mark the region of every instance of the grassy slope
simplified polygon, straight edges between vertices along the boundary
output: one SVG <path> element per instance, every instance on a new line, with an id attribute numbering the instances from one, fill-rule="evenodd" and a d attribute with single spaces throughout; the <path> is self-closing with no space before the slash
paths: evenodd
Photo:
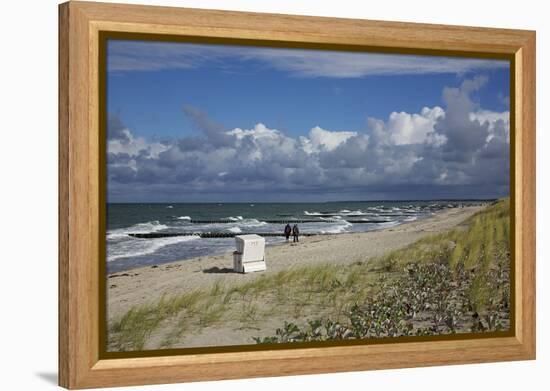
<path id="1" fill-rule="evenodd" d="M 254 339 L 260 343 L 427 334 L 495 330 L 508 327 L 509 280 L 509 200 L 502 200 L 473 216 L 455 230 L 427 237 L 405 248 L 375 259 L 344 266 L 322 265 L 292 268 L 273 275 L 263 276 L 244 284 L 225 286 L 217 283 L 209 290 L 203 290 L 172 297 L 164 297 L 157 303 L 135 307 L 118 320 L 109 326 L 109 350 L 142 350 L 153 332 L 169 323 L 170 327 L 160 347 L 168 347 L 184 339 L 186 332 L 231 322 L 240 327 L 254 329 L 255 325 L 277 316 L 288 319 L 274 336 L 262 336 Z"/>

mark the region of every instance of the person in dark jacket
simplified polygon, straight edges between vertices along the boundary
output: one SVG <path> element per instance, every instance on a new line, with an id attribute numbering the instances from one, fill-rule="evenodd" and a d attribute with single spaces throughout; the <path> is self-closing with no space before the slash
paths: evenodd
<path id="1" fill-rule="evenodd" d="M 288 241 L 290 236 L 292 232 L 292 228 L 291 228 L 290 224 L 287 224 L 284 229 L 284 233 L 286 240 L 287 241 Z"/>
<path id="2" fill-rule="evenodd" d="M 293 241 L 294 242 L 299 242 L 299 229 L 297 224 L 295 224 L 292 229 Z"/>

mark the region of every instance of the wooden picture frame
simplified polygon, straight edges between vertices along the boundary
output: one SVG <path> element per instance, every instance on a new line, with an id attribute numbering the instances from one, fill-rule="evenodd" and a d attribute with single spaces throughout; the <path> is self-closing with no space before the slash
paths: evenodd
<path id="1" fill-rule="evenodd" d="M 304 374 L 531 359 L 535 359 L 535 32 L 516 30 L 296 16 L 70 1 L 59 6 L 59 384 L 69 389 Z M 511 161 L 513 228 L 513 277 L 512 301 L 515 306 L 515 319 L 513 331 L 507 337 L 404 342 L 244 351 L 216 351 L 183 355 L 112 358 L 105 358 L 101 353 L 100 309 L 101 291 L 99 260 L 104 240 L 99 234 L 101 225 L 100 206 L 104 201 L 100 180 L 105 164 L 99 132 L 101 119 L 100 56 L 101 33 L 106 32 L 137 34 L 159 34 L 169 38 L 191 37 L 196 40 L 221 40 L 291 47 L 320 47 L 389 52 L 509 58 L 512 63 L 511 107 L 510 120 L 513 128 Z"/>

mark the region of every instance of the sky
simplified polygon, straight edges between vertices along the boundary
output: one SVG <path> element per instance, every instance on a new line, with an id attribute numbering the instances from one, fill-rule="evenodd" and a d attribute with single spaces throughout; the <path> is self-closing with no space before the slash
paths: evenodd
<path id="1" fill-rule="evenodd" d="M 274 202 L 364 200 L 497 198 L 509 195 L 509 62 L 500 60 L 392 54 L 122 40 L 109 40 L 107 47 L 107 188 L 109 202 Z"/>

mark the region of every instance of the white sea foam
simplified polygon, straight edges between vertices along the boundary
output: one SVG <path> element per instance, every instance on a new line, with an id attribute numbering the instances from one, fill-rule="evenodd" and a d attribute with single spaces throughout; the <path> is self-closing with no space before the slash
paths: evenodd
<path id="1" fill-rule="evenodd" d="M 176 218 L 179 220 L 191 220 L 191 217 L 189 216 L 181 216 Z"/>
<path id="2" fill-rule="evenodd" d="M 201 239 L 199 236 L 179 236 L 177 237 L 171 237 L 151 239 L 146 239 L 130 238 L 127 240 L 107 245 L 107 253 L 108 251 L 107 261 L 110 262 L 123 258 L 132 257 L 136 257 L 151 254 L 166 246 L 184 242 Z"/>
<path id="3" fill-rule="evenodd" d="M 322 230 L 321 229 L 320 233 L 325 234 L 337 234 L 345 232 L 350 227 L 354 225 L 352 224 L 347 221 L 343 220 L 342 223 L 344 224 L 340 224 L 329 228 L 330 229 Z"/>
<path id="4" fill-rule="evenodd" d="M 329 217 L 319 217 L 320 220 L 326 221 L 341 220 L 342 218 L 342 216 L 331 216 Z"/>
<path id="5" fill-rule="evenodd" d="M 115 229 L 107 232 L 107 238 L 112 239 L 124 237 L 127 237 L 129 233 L 143 233 L 156 232 L 168 228 L 166 225 L 162 224 L 158 221 L 154 221 L 150 222 L 144 223 L 139 223 L 129 227 L 125 228 Z"/>
<path id="6" fill-rule="evenodd" d="M 323 216 L 323 214 L 319 212 L 309 212 L 306 210 L 305 212 L 304 210 L 304 215 L 313 216 Z"/>
<path id="7" fill-rule="evenodd" d="M 230 227 L 232 228 L 228 228 L 228 232 L 229 231 L 233 233 L 240 233 L 243 231 L 238 227 Z"/>
<path id="8" fill-rule="evenodd" d="M 239 223 L 241 226 L 254 227 L 267 225 L 267 223 L 266 222 L 255 219 L 249 219 L 245 220 L 241 223 Z"/>
<path id="9" fill-rule="evenodd" d="M 231 216 L 227 218 L 227 220 L 234 221 L 242 221 L 243 219 L 243 217 L 241 216 L 237 216 L 235 217 Z"/>
<path id="10" fill-rule="evenodd" d="M 409 217 L 403 220 L 406 221 L 408 222 L 417 220 L 417 216 L 413 216 Z"/>
<path id="11" fill-rule="evenodd" d="M 352 211 L 346 214 L 351 215 L 366 215 L 368 214 L 359 210 L 355 210 L 357 211 Z"/>
<path id="12" fill-rule="evenodd" d="M 230 227 L 249 228 L 266 226 L 267 224 L 266 222 L 255 219 L 239 219 L 236 218 L 232 219 L 224 219 L 230 221 Z M 208 223 L 206 224 L 199 224 L 193 225 L 194 230 L 201 231 L 201 232 L 208 231 L 222 231 L 228 229 L 228 223 Z"/>
<path id="13" fill-rule="evenodd" d="M 171 205 L 170 205 L 165 208 L 171 209 L 174 207 Z"/>

